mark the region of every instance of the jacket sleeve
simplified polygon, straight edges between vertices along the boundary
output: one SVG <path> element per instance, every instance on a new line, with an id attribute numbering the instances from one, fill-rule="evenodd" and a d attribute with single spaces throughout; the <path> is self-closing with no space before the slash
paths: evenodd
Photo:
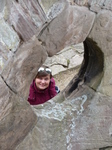
<path id="1" fill-rule="evenodd" d="M 32 105 L 34 104 L 36 99 L 35 94 L 35 90 L 33 84 L 33 82 L 30 86 L 29 94 L 28 98 L 28 102 Z"/>
<path id="2" fill-rule="evenodd" d="M 57 93 L 55 89 L 55 82 L 54 78 L 51 78 L 50 88 L 50 92 L 51 98 L 52 98 L 57 95 Z"/>

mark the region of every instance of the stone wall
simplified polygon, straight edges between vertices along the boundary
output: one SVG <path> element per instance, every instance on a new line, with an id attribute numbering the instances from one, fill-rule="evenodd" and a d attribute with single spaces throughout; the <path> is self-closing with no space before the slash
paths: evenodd
<path id="1" fill-rule="evenodd" d="M 0 3 L 0 60 L 0 85 L 1 89 L 0 94 L 0 149 L 3 150 L 60 150 L 102 150 L 100 149 L 107 150 L 112 149 L 112 119 L 111 115 L 112 111 L 112 70 L 111 60 L 112 54 L 111 46 L 112 44 L 111 36 L 112 18 L 112 14 L 111 1 L 109 0 L 96 1 L 92 0 L 76 0 L 72 1 L 68 0 L 61 0 L 55 1 L 49 0 L 49 4 L 45 1 L 29 0 L 21 1 L 23 0 L 1 0 Z M 58 54 L 62 58 L 62 49 L 66 50 L 66 47 L 78 44 L 83 42 L 84 48 L 84 54 L 82 63 L 78 73 L 73 78 L 65 89 L 55 97 L 43 105 L 35 106 L 30 106 L 27 100 L 29 90 L 29 86 L 36 73 L 37 69 L 46 61 L 47 57 L 57 56 Z M 64 60 L 67 58 L 66 64 L 67 68 L 71 62 L 68 55 Z M 70 54 L 74 51 L 70 48 Z M 58 58 L 58 63 L 62 63 Z"/>
<path id="2" fill-rule="evenodd" d="M 84 52 L 83 43 L 80 43 L 80 44 L 69 46 L 71 47 L 67 47 L 60 52 L 55 55 L 51 57 L 48 57 L 44 63 L 47 66 L 51 68 L 52 72 L 52 74 L 53 76 L 62 72 L 70 69 L 79 67 L 81 64 L 83 60 L 83 56 Z"/>

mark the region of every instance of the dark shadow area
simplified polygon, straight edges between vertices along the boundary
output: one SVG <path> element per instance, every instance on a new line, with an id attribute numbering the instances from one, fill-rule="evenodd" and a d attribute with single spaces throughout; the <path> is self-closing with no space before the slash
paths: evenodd
<path id="1" fill-rule="evenodd" d="M 109 150 L 110 149 L 111 150 L 112 148 L 112 146 L 107 146 L 109 147 L 99 148 L 99 150 Z"/>
<path id="2" fill-rule="evenodd" d="M 84 46 L 84 58 L 80 69 L 77 75 L 73 78 L 65 89 L 64 92 L 65 92 L 65 96 L 69 96 L 78 86 L 81 81 L 81 84 L 85 84 L 92 88 L 92 89 L 96 90 L 101 81 L 103 74 L 104 62 L 104 58 L 103 54 L 101 50 L 93 40 L 89 38 L 88 38 L 83 42 Z"/>

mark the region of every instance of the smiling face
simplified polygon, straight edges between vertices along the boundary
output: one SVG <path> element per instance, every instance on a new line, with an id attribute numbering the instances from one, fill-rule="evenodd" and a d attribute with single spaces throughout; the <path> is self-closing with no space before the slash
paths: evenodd
<path id="1" fill-rule="evenodd" d="M 50 80 L 50 75 L 48 73 L 48 75 L 41 77 L 37 77 L 35 80 L 36 87 L 40 90 L 44 90 L 45 89 L 49 86 Z"/>

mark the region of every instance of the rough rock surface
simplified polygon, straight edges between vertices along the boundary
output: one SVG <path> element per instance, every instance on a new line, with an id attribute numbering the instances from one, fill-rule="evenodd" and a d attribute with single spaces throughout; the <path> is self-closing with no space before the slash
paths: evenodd
<path id="1" fill-rule="evenodd" d="M 62 50 L 60 50 L 62 51 L 58 53 L 51 57 L 47 57 L 46 61 L 44 63 L 46 66 L 50 67 L 52 71 L 52 75 L 54 76 L 64 71 L 69 70 L 73 68 L 75 68 L 80 67 L 78 66 L 82 63 L 84 50 L 83 45 L 83 43 L 79 43 L 81 44 L 73 45 Z"/>
<path id="2" fill-rule="evenodd" d="M 22 97 L 20 97 L 11 90 L 10 89 L 3 80 L 4 79 L 0 78 L 0 115 L 0 149 L 3 150 L 10 150 L 15 149 L 16 145 L 18 145 L 25 137 L 28 133 L 32 126 L 33 127 L 35 124 L 37 119 L 36 118 L 36 117 L 32 111 L 32 110 L 30 107 Z"/>
<path id="3" fill-rule="evenodd" d="M 49 0 L 50 4 L 45 1 L 29 0 L 21 1 L 23 0 L 0 0 L 0 26 L 2 27 L 0 30 L 0 85 L 1 89 L 0 94 L 0 150 L 7 150 L 61 150 L 112 150 L 112 119 L 111 115 L 112 111 L 112 91 L 111 93 L 112 85 L 112 52 L 111 48 L 112 42 L 111 30 L 112 26 L 112 7 L 111 0 L 54 0 Z M 28 89 L 31 82 L 36 73 L 38 67 L 45 62 L 47 56 L 53 56 L 64 48 L 71 45 L 81 43 L 82 41 L 84 45 L 84 58 L 78 73 L 70 82 L 66 88 L 57 96 L 45 104 L 33 107 L 27 103 L 27 99 Z"/>

